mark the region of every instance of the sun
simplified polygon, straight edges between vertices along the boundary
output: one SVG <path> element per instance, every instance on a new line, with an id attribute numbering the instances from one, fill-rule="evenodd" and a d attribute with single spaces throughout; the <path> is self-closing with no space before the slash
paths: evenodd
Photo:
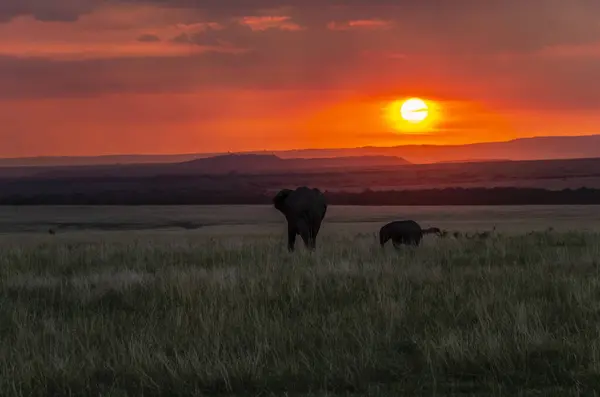
<path id="1" fill-rule="evenodd" d="M 428 106 L 424 101 L 419 98 L 411 98 L 403 102 L 400 108 L 400 114 L 403 119 L 409 122 L 414 123 L 419 123 L 425 120 L 428 116 Z"/>
<path id="2" fill-rule="evenodd" d="M 383 108 L 384 112 L 384 117 L 390 127 L 401 133 L 431 133 L 436 130 L 436 126 L 442 117 L 440 105 L 436 101 L 414 97 L 399 98 L 385 104 Z"/>

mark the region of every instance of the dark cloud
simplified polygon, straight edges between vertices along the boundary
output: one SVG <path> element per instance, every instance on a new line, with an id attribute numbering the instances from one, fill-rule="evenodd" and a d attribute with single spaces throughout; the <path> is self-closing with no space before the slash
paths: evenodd
<path id="1" fill-rule="evenodd" d="M 597 17 L 600 13 L 600 3 L 596 0 L 542 0 L 534 1 L 512 0 L 420 0 L 255 0 L 153 0 L 155 4 L 167 7 L 184 7 L 197 8 L 210 18 L 229 18 L 250 15 L 261 15 L 271 12 L 287 12 L 303 25 L 321 26 L 333 20 L 343 22 L 349 19 L 383 18 L 396 20 L 402 32 L 418 37 L 420 42 L 447 48 L 450 41 L 453 50 L 472 51 L 506 50 L 527 51 L 549 45 L 579 43 L 600 40 L 600 24 Z"/>
<path id="2" fill-rule="evenodd" d="M 530 51 L 553 45 L 587 43 L 600 40 L 600 0 L 539 0 L 535 1 L 515 0 L 337 0 L 112 0 L 112 4 L 153 4 L 160 7 L 187 8 L 195 9 L 206 19 L 223 21 L 250 15 L 285 14 L 292 16 L 298 24 L 312 28 L 324 27 L 329 22 L 344 23 L 349 20 L 377 18 L 396 21 L 397 34 L 411 37 L 415 46 L 433 50 L 463 53 L 505 51 Z M 0 5 L 0 22 L 21 15 L 31 15 L 40 20 L 57 20 L 70 21 L 100 5 L 108 2 L 101 0 L 1 0 Z"/>
<path id="3" fill-rule="evenodd" d="M 172 38 L 171 41 L 175 43 L 184 44 L 195 44 L 197 33 L 189 34 L 191 33 L 184 32 Z"/>
<path id="4" fill-rule="evenodd" d="M 82 15 L 89 12 L 102 3 L 102 0 L 2 0 L 0 3 L 0 22 L 5 22 L 10 20 L 15 17 L 29 15 L 41 21 L 75 21 Z"/>
<path id="5" fill-rule="evenodd" d="M 151 34 L 141 34 L 137 39 L 137 41 L 142 42 L 159 42 L 162 40 L 157 35 Z"/>
<path id="6" fill-rule="evenodd" d="M 172 38 L 171 42 L 179 44 L 183 44 L 203 46 L 214 46 L 218 45 L 223 44 L 223 40 L 219 39 L 219 35 L 216 35 L 209 31 L 204 31 L 202 32 L 194 32 L 192 33 L 184 32 Z"/>
<path id="7" fill-rule="evenodd" d="M 283 46 L 291 44 L 298 44 L 298 39 L 305 43 L 302 45 L 315 46 L 307 40 L 314 38 L 314 35 L 307 36 L 305 33 L 299 37 L 298 32 L 287 30 L 280 30 L 276 27 L 263 30 L 255 30 L 239 21 L 232 21 L 226 24 L 221 24 L 218 28 L 208 27 L 196 32 L 184 32 L 174 37 L 171 41 L 182 44 L 190 44 L 202 46 L 209 46 L 222 45 L 233 46 L 237 48 L 250 48 L 256 51 L 266 50 L 271 53 L 283 50 Z"/>

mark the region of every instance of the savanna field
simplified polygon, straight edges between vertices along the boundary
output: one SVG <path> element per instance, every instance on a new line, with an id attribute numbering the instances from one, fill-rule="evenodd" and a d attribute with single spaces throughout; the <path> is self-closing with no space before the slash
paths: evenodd
<path id="1" fill-rule="evenodd" d="M 313 254 L 306 251 L 299 237 L 295 253 L 286 252 L 284 217 L 273 208 L 259 206 L 181 207 L 1 207 L 0 217 L 0 396 L 199 396 L 203 395 L 374 396 L 470 396 L 594 396 L 600 385 L 600 206 L 520 207 L 330 207 Z M 444 238 L 426 236 L 421 247 L 379 248 L 376 234 L 380 226 L 393 219 L 414 219 L 425 227 L 436 226 L 451 232 Z"/>

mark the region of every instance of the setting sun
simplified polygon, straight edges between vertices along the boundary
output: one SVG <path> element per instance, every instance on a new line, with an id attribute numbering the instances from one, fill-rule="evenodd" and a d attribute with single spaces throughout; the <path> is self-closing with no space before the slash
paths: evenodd
<path id="1" fill-rule="evenodd" d="M 385 106 L 385 118 L 389 125 L 395 130 L 399 132 L 426 133 L 431 132 L 440 118 L 440 112 L 439 105 L 434 101 L 412 97 L 395 100 Z"/>
<path id="2" fill-rule="evenodd" d="M 413 123 L 419 123 L 426 119 L 428 115 L 428 108 L 426 103 L 422 100 L 418 98 L 412 98 L 405 101 L 402 105 L 400 109 L 400 113 L 402 118 L 407 121 Z"/>

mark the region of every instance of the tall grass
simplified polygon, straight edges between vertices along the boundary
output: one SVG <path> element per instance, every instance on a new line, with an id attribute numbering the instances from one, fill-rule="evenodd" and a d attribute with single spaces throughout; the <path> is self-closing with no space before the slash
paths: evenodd
<path id="1" fill-rule="evenodd" d="M 216 239 L 202 238 L 154 242 L 141 238 L 119 242 L 70 242 L 62 238 L 52 242 L 5 246 L 0 253 L 0 396 L 86 395 L 141 396 L 265 393 L 297 395 L 443 395 L 453 393 L 476 395 L 590 395 L 600 387 L 600 234 L 546 232 L 477 240 L 427 237 L 423 247 L 381 250 L 374 235 L 331 235 L 319 240 L 317 252 L 310 254 L 299 244 L 297 252 L 289 254 L 280 238 Z"/>

